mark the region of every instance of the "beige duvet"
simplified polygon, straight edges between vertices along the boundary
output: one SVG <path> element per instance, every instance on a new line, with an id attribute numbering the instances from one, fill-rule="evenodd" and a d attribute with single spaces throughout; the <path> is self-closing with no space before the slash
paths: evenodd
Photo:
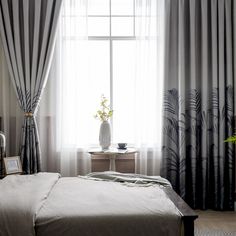
<path id="1" fill-rule="evenodd" d="M 59 178 L 58 174 L 41 173 L 33 176 L 20 176 L 13 178 L 6 178 L 0 182 L 0 236 L 26 236 L 30 235 L 45 236 L 127 236 L 134 236 L 180 235 L 181 223 L 181 218 L 179 213 L 175 206 L 167 197 L 158 181 L 154 184 L 136 184 L 124 182 L 104 181 L 98 181 L 90 177 L 86 178 Z"/>

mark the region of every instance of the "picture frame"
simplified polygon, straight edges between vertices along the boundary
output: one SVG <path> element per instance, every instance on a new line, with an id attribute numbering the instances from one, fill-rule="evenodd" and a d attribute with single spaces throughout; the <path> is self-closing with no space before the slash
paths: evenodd
<path id="1" fill-rule="evenodd" d="M 4 160 L 5 171 L 6 175 L 14 174 L 18 174 L 22 173 L 22 167 L 21 163 L 20 158 L 19 156 L 16 156 L 12 157 L 5 157 Z"/>

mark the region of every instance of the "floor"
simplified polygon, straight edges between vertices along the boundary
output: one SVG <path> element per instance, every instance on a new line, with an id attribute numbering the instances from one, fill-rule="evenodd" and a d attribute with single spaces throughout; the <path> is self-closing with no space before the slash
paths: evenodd
<path id="1" fill-rule="evenodd" d="M 195 222 L 195 228 L 201 231 L 204 230 L 212 231 L 216 232 L 219 231 L 223 231 L 228 233 L 232 233 L 229 235 L 236 235 L 236 211 L 232 212 L 226 212 L 214 211 L 210 210 L 204 211 L 197 210 L 196 213 L 198 214 L 198 218 Z"/>

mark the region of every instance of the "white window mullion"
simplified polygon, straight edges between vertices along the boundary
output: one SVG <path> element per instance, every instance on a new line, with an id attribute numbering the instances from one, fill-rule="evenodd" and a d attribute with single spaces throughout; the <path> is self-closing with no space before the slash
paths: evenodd
<path id="1" fill-rule="evenodd" d="M 110 106 L 113 111 L 113 41 L 110 37 Z M 113 127 L 113 115 L 110 120 L 111 124 L 112 129 Z M 113 141 L 113 137 L 112 135 L 112 139 Z"/>
<path id="2" fill-rule="evenodd" d="M 112 32 L 112 26 L 111 9 L 111 0 L 109 2 L 109 11 L 110 23 L 109 21 L 110 25 L 109 34 L 110 38 L 109 36 L 110 46 L 110 106 L 112 110 L 113 108 L 113 47 L 112 34 L 111 36 Z M 110 120 L 112 129 L 113 129 L 113 118 L 112 116 Z M 113 132 L 112 134 L 112 142 L 113 140 Z"/>
<path id="3" fill-rule="evenodd" d="M 133 0 L 133 37 L 135 37 L 136 33 L 135 26 L 136 28 L 136 23 L 135 20 L 136 22 L 135 14 L 136 16 L 135 9 L 135 0 Z"/>

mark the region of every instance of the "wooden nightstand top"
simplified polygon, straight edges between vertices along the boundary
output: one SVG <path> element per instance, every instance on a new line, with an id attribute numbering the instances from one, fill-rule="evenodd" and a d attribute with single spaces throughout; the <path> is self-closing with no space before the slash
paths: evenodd
<path id="1" fill-rule="evenodd" d="M 88 150 L 88 154 L 89 153 L 93 155 L 114 155 L 127 154 L 131 154 L 139 152 L 136 150 L 138 149 L 133 148 L 121 149 L 113 148 L 106 150 L 105 151 L 98 148 L 92 148 Z"/>

